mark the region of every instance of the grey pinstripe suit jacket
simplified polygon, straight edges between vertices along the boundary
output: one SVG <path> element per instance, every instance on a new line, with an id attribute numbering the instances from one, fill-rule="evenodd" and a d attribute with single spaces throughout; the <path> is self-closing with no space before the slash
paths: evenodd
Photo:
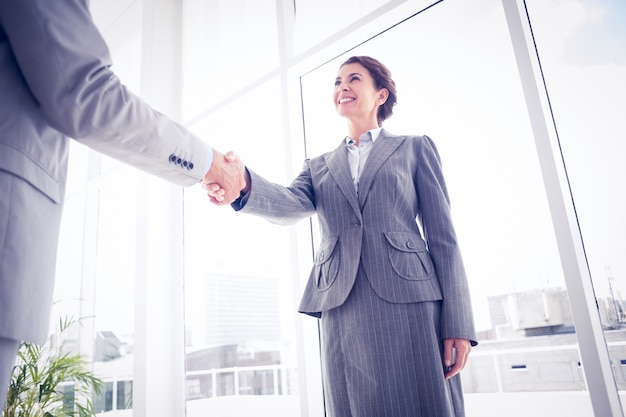
<path id="1" fill-rule="evenodd" d="M 110 156 L 180 185 L 195 184 L 202 180 L 210 163 L 211 147 L 185 129 L 154 110 L 124 87 L 110 69 L 111 63 L 108 48 L 91 18 L 86 0 L 51 1 L 47 0 L 0 0 L 0 185 L 0 337 L 37 342 L 46 340 L 55 270 L 56 250 L 67 171 L 69 137 Z"/>
<path id="2" fill-rule="evenodd" d="M 451 217 L 449 199 L 441 168 L 440 157 L 432 140 L 426 136 L 395 136 L 383 129 L 374 144 L 360 177 L 358 197 L 354 189 L 349 168 L 347 150 L 344 143 L 333 151 L 307 161 L 304 169 L 289 187 L 273 184 L 251 171 L 251 190 L 247 196 L 232 206 L 237 210 L 261 216 L 274 223 L 289 224 L 314 214 L 318 216 L 322 239 L 298 310 L 318 317 L 320 312 L 339 306 L 345 301 L 354 283 L 359 263 L 362 262 L 373 289 L 382 298 L 393 303 L 407 303 L 442 299 L 442 337 L 476 340 L 467 280 Z"/>

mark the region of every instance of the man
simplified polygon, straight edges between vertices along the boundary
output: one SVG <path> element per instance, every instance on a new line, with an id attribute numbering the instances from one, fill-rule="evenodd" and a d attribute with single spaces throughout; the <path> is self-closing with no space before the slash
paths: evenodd
<path id="1" fill-rule="evenodd" d="M 0 406 L 4 405 L 10 375 L 20 340 L 39 343 L 47 336 L 54 278 L 56 251 L 66 179 L 69 137 L 103 153 L 181 186 L 188 186 L 202 181 L 221 185 L 223 204 L 234 201 L 243 187 L 236 165 L 185 129 L 154 110 L 124 87 L 110 69 L 111 61 L 107 46 L 91 18 L 86 0 L 0 0 Z"/>

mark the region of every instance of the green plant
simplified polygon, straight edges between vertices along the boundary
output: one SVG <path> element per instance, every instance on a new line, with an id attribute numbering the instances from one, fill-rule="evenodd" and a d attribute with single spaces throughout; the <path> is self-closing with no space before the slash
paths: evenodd
<path id="1" fill-rule="evenodd" d="M 82 417 L 95 416 L 92 400 L 94 394 L 99 394 L 104 383 L 92 374 L 89 368 L 89 364 L 82 356 L 64 351 L 63 346 L 58 343 L 59 337 L 50 339 L 42 345 L 21 342 L 7 396 L 7 400 L 2 413 L 2 417 L 66 417 L 75 416 Z M 60 334 L 80 321 L 68 318 L 59 320 Z"/>

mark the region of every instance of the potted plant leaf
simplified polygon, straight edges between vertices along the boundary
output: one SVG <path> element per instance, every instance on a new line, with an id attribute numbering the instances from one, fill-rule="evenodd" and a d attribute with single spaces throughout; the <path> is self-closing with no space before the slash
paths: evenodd
<path id="1" fill-rule="evenodd" d="M 92 400 L 93 396 L 99 394 L 104 383 L 92 373 L 88 362 L 83 356 L 67 351 L 59 341 L 61 337 L 50 337 L 47 342 L 42 345 L 21 342 L 9 387 L 6 404 L 4 405 L 2 417 L 65 417 L 76 416 L 80 417 L 95 416 Z M 65 318 L 59 320 L 59 336 L 80 321 Z"/>

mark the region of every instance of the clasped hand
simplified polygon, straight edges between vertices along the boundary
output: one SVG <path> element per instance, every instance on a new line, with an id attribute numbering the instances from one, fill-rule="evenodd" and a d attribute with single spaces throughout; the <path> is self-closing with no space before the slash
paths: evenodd
<path id="1" fill-rule="evenodd" d="M 246 179 L 245 168 L 240 158 L 232 151 L 226 153 L 225 155 L 214 149 L 212 165 L 202 181 L 202 187 L 207 193 L 211 202 L 217 205 L 226 205 L 230 204 L 240 196 L 242 190 L 246 189 Z"/>

